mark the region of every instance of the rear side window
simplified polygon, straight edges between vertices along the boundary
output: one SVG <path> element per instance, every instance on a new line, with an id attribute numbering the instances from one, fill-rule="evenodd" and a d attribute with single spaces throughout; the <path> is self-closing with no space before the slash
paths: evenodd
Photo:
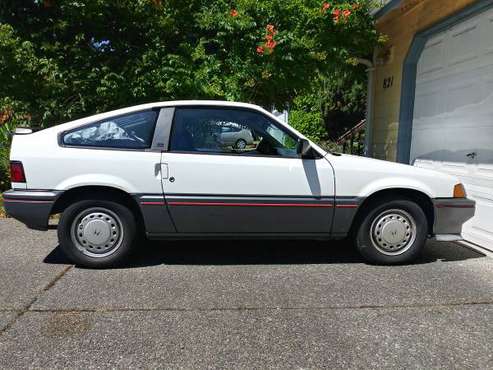
<path id="1" fill-rule="evenodd" d="M 144 111 L 116 117 L 85 126 L 66 133 L 63 137 L 63 144 L 73 146 L 101 147 L 131 149 L 144 149 L 151 147 L 158 111 Z"/>

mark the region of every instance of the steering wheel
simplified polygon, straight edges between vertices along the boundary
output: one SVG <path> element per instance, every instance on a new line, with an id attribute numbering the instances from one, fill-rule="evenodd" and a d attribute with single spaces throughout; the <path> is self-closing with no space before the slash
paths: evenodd
<path id="1" fill-rule="evenodd" d="M 123 129 L 128 136 L 137 141 L 143 144 L 145 144 L 145 140 L 139 137 L 132 132 L 134 131 L 130 131 L 130 132 L 124 129 Z"/>
<path id="2" fill-rule="evenodd" d="M 278 153 L 275 146 L 268 138 L 264 137 L 263 137 L 257 146 L 256 150 L 260 153 L 266 155 L 277 155 Z"/>

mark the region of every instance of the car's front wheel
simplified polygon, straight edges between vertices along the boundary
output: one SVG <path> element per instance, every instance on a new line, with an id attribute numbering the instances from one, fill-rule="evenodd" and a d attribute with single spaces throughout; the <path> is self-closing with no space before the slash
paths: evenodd
<path id="1" fill-rule="evenodd" d="M 82 200 L 68 207 L 62 214 L 58 227 L 58 235 L 61 248 L 70 260 L 78 265 L 93 268 L 103 268 L 121 264 L 130 254 L 136 233 L 136 223 L 132 212 L 126 207 L 116 202 L 101 200 Z"/>
<path id="2" fill-rule="evenodd" d="M 383 264 L 394 264 L 411 262 L 419 255 L 423 248 L 427 238 L 428 230 L 427 218 L 421 207 L 417 204 L 409 200 L 386 200 L 372 204 L 362 219 L 356 234 L 356 246 L 365 259 L 372 263 Z"/>

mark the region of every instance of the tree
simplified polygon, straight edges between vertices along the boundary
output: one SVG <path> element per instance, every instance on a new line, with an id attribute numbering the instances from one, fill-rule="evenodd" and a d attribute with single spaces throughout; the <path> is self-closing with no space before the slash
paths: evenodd
<path id="1" fill-rule="evenodd" d="M 347 130 L 365 118 L 366 105 L 367 79 L 366 67 L 362 65 L 354 65 L 356 66 L 338 67 L 337 71 L 324 75 L 320 75 L 309 89 L 295 98 L 291 107 L 290 124 L 297 126 L 299 119 L 313 121 L 310 131 L 317 129 L 320 135 L 312 136 L 315 141 L 326 140 L 334 141 Z"/>
<path id="2" fill-rule="evenodd" d="M 118 1 L 96 0 L 3 0 L 0 4 L 0 113 L 12 111 L 13 122 L 45 127 L 98 112 L 145 102 L 179 99 L 221 99 L 253 102 L 268 108 L 283 108 L 300 95 L 314 92 L 313 87 L 337 71 L 347 69 L 354 57 L 368 57 L 379 40 L 369 13 L 371 0 L 342 1 L 296 0 L 122 0 Z"/>
<path id="3" fill-rule="evenodd" d="M 329 4 L 314 0 L 239 0 L 235 2 L 223 0 L 166 0 L 126 0 L 115 2 L 103 0 L 37 0 L 3 0 L 0 10 L 0 97 L 21 102 L 36 124 L 49 125 L 98 111 L 149 101 L 175 99 L 204 98 L 250 101 L 268 107 L 283 107 L 311 85 L 318 76 L 333 72 L 334 67 L 347 64 L 350 58 L 369 56 L 378 39 L 368 12 L 369 4 L 366 0 L 350 2 L 333 1 Z"/>

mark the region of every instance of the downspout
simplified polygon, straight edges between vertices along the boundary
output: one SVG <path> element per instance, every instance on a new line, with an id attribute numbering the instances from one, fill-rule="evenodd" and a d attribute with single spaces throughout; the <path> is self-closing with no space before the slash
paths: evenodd
<path id="1" fill-rule="evenodd" d="M 367 97 L 366 118 L 365 141 L 365 148 L 364 153 L 366 157 L 371 157 L 373 153 L 372 147 L 373 129 L 373 120 L 374 92 L 374 84 L 375 78 L 374 73 L 375 67 L 375 63 L 367 59 L 357 58 L 358 63 L 365 65 L 367 68 L 368 77 L 367 90 Z"/>

